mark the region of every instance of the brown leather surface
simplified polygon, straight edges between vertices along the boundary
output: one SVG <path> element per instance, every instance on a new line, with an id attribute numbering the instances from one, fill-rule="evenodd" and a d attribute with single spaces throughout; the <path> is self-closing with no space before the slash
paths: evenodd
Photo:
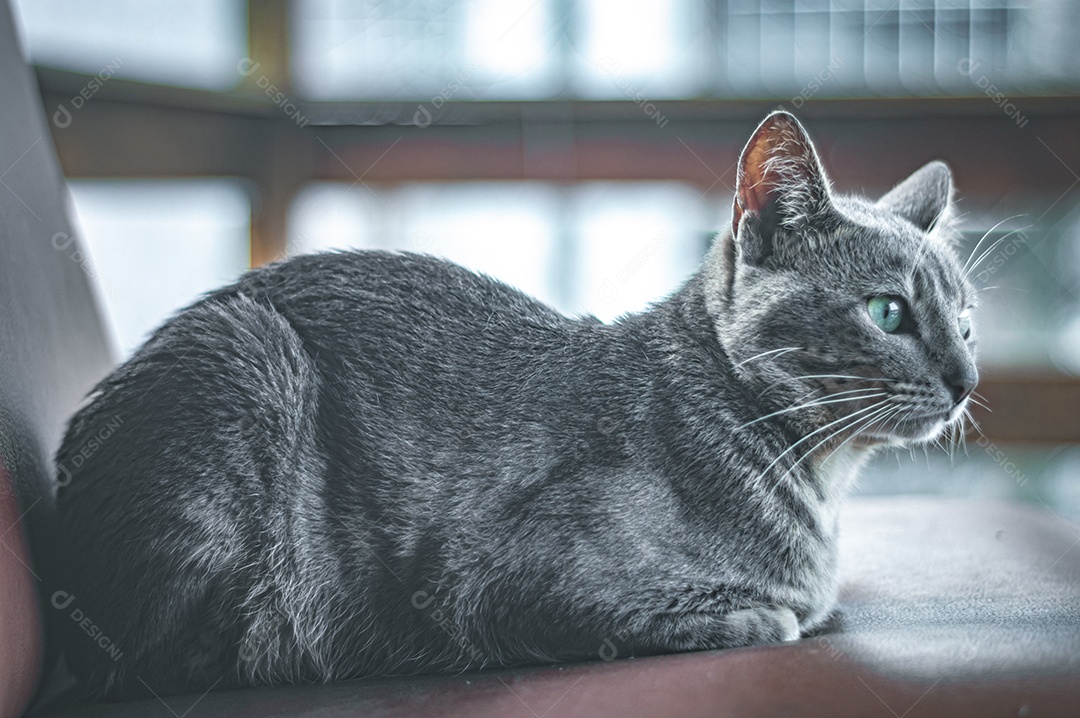
<path id="1" fill-rule="evenodd" d="M 1015 504 L 916 497 L 853 500 L 842 514 L 841 571 L 843 585 L 838 615 L 824 634 L 784 645 L 640 659 L 624 659 L 565 667 L 441 677 L 349 682 L 323 686 L 266 688 L 95 706 L 53 714 L 57 716 L 184 716 L 195 718 L 234 716 L 449 716 L 547 718 L 578 716 L 905 716 L 1080 716 L 1080 527 L 1061 521 L 1048 511 Z"/>
<path id="2" fill-rule="evenodd" d="M 28 702 L 33 692 L 42 657 L 42 640 L 35 585 L 19 515 L 20 511 L 6 470 L 0 462 L 0 565 L 0 716 L 16 716 Z"/>

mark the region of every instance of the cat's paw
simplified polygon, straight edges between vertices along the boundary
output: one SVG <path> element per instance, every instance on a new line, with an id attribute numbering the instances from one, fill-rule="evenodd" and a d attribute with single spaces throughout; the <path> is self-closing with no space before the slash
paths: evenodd
<path id="1" fill-rule="evenodd" d="M 768 605 L 759 605 L 723 613 L 706 613 L 700 612 L 656 616 L 648 629 L 637 635 L 637 649 L 643 653 L 662 653 L 733 648 L 797 640 L 800 636 L 800 627 L 795 613 L 790 608 Z"/>
<path id="2" fill-rule="evenodd" d="M 733 639 L 743 645 L 751 645 L 763 643 L 795 641 L 801 636 L 797 617 L 790 608 L 775 606 L 757 606 L 750 608 L 737 610 L 725 615 L 724 619 Z"/>

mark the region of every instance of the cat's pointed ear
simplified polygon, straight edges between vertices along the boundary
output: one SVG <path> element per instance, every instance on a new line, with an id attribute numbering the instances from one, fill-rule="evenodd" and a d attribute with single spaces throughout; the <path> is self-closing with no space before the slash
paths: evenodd
<path id="1" fill-rule="evenodd" d="M 902 217 L 924 231 L 929 231 L 939 224 L 948 211 L 951 201 L 953 184 L 951 171 L 945 163 L 936 160 L 928 163 L 893 188 L 877 202 L 877 207 Z"/>
<path id="2" fill-rule="evenodd" d="M 738 236 L 743 217 L 750 214 L 758 219 L 761 230 L 769 233 L 778 225 L 798 229 L 813 221 L 831 206 L 829 185 L 814 147 L 803 127 L 793 115 L 783 111 L 775 111 L 761 123 L 742 152 L 737 173 L 732 225 L 732 236 Z"/>

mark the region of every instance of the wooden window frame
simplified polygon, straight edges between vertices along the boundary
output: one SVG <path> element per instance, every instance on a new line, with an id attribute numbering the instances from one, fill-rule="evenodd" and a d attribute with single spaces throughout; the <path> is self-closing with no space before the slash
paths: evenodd
<path id="1" fill-rule="evenodd" d="M 633 101 L 445 102 L 426 124 L 416 122 L 418 102 L 306 102 L 294 96 L 288 62 L 288 0 L 249 3 L 249 55 L 259 68 L 233 92 L 219 93 L 112 79 L 63 127 L 51 125 L 64 173 L 69 178 L 138 178 L 231 177 L 244 179 L 252 188 L 251 263 L 256 266 L 285 256 L 288 209 L 299 190 L 311 182 L 330 181 L 388 186 L 419 181 L 530 180 L 569 185 L 592 180 L 673 180 L 691 184 L 721 200 L 730 194 L 735 162 L 749 131 L 777 102 L 745 100 L 662 100 L 667 125 L 660 127 Z M 879 184 L 903 177 L 929 159 L 947 156 L 969 203 L 990 205 L 1020 188 L 1033 195 L 1071 203 L 1080 167 L 1080 97 L 1026 97 L 1020 100 L 1027 123 L 1021 129 L 988 97 L 953 98 L 806 100 L 798 112 L 811 127 L 837 186 L 858 188 L 872 194 L 888 188 Z M 1003 443 L 1068 444 L 1080 442 L 1080 378 L 1057 373 L 998 373 L 985 377 L 979 389 L 996 411 L 975 413 L 988 441 Z M 36 68 L 47 117 L 87 84 L 88 75 L 47 68 Z M 295 110 L 291 114 L 264 91 L 269 83 L 280 90 Z"/>

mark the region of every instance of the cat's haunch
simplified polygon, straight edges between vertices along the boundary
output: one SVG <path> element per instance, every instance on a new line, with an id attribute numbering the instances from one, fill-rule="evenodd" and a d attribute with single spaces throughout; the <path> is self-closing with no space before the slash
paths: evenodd
<path id="1" fill-rule="evenodd" d="M 950 245 L 951 175 L 943 163 L 931 162 L 876 202 L 833 192 L 811 140 L 794 117 L 780 111 L 763 120 L 740 157 L 731 228 L 720 234 L 699 271 L 677 291 L 645 312 L 607 323 L 567 317 L 508 286 L 433 257 L 380 252 L 343 252 L 301 256 L 251 272 L 174 316 L 98 387 L 72 420 L 59 454 L 58 520 L 62 562 L 49 568 L 49 593 L 67 601 L 53 618 L 84 695 L 114 697 L 203 691 L 207 688 L 449 671 L 732 647 L 794 639 L 820 625 L 835 605 L 837 509 L 860 466 L 877 447 L 927 441 L 963 420 L 976 376 L 969 314 L 975 295 Z M 77 608 L 94 628 L 93 634 L 66 615 Z"/>

